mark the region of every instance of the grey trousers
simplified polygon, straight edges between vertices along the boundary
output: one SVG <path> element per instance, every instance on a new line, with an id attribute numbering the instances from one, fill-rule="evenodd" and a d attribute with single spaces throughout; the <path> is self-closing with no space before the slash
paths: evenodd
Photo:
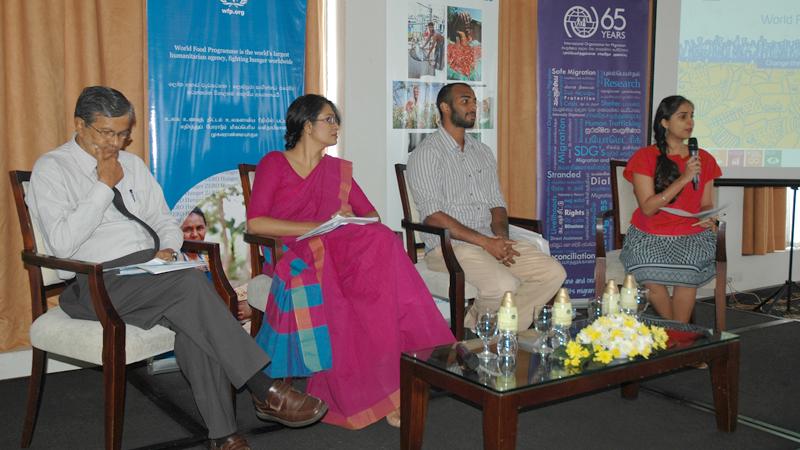
<path id="1" fill-rule="evenodd" d="M 176 332 L 174 351 L 180 367 L 191 386 L 196 403 L 209 431 L 210 439 L 226 436 L 237 431 L 230 385 L 238 388 L 269 363 L 269 358 L 240 325 L 227 309 L 203 272 L 192 269 L 156 275 L 121 276 L 111 273 L 104 275 L 104 281 L 112 303 L 125 323 L 148 329 L 159 323 Z M 79 274 L 76 280 L 61 294 L 60 305 L 67 314 L 76 319 L 97 320 L 90 298 L 87 276 Z M 127 263 L 142 257 L 128 256 Z"/>

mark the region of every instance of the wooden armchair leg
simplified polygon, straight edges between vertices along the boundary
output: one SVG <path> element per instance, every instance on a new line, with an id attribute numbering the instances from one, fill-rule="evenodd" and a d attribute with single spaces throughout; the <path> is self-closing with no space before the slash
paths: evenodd
<path id="1" fill-rule="evenodd" d="M 117 450 L 121 449 L 122 431 L 124 419 L 124 413 L 126 382 L 126 369 L 124 356 L 112 351 L 109 358 L 105 358 L 103 372 L 104 376 L 105 396 L 105 445 L 106 449 L 110 449 Z"/>
<path id="2" fill-rule="evenodd" d="M 263 322 L 263 312 L 255 308 L 252 308 L 252 311 L 250 327 L 250 333 L 253 338 L 255 338 L 260 330 Z"/>
<path id="3" fill-rule="evenodd" d="M 719 274 L 718 276 L 714 291 L 715 303 L 715 331 L 722 331 L 726 330 L 726 318 L 727 296 L 725 286 L 725 278 L 726 274 L 722 274 L 722 281 Z"/>
<path id="4" fill-rule="evenodd" d="M 28 448 L 31 444 L 33 432 L 36 424 L 40 402 L 47 362 L 47 353 L 37 348 L 32 348 L 32 363 L 31 374 L 29 382 L 28 399 L 21 443 L 21 448 Z"/>

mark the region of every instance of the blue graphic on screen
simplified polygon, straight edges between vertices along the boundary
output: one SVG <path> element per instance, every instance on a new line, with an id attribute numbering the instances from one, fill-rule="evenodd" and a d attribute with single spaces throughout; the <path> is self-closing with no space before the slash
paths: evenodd
<path id="1" fill-rule="evenodd" d="M 170 208 L 192 187 L 216 174 L 236 169 L 238 163 L 257 163 L 268 151 L 283 150 L 284 118 L 289 103 L 303 93 L 306 9 L 305 0 L 216 0 L 212 1 L 148 0 L 148 18 L 149 108 L 145 119 L 149 121 L 151 169 L 162 187 Z"/>

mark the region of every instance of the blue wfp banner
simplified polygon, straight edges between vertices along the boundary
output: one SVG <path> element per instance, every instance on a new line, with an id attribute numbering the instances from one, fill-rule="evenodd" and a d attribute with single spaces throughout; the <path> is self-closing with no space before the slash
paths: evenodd
<path id="1" fill-rule="evenodd" d="M 255 163 L 268 151 L 283 149 L 284 117 L 289 103 L 303 92 L 306 2 L 302 0 L 220 0 L 195 1 L 174 0 L 149 0 L 147 6 L 148 24 L 149 102 L 148 119 L 150 123 L 151 166 L 158 181 L 162 184 L 168 204 L 173 208 L 181 197 L 199 182 L 215 174 L 236 168 L 238 163 Z"/>
<path id="2" fill-rule="evenodd" d="M 239 163 L 257 163 L 265 153 L 284 149 L 285 113 L 290 102 L 303 93 L 306 19 L 306 0 L 147 0 L 148 38 L 149 96 L 150 165 L 156 178 L 163 188 L 167 202 L 178 220 L 182 220 L 198 205 L 206 215 L 208 241 L 219 241 L 229 277 L 246 272 L 245 251 L 236 248 L 245 221 L 237 170 Z M 206 239 L 205 232 L 194 239 Z"/>
<path id="3" fill-rule="evenodd" d="M 539 120 L 538 207 L 553 256 L 561 262 L 568 274 L 565 284 L 576 298 L 586 298 L 594 295 L 595 216 L 600 212 L 612 208 L 609 181 L 609 159 L 625 160 L 646 141 L 648 132 L 647 97 L 650 81 L 648 62 L 651 2 L 639 0 L 540 0 L 538 4 L 538 114 Z"/>

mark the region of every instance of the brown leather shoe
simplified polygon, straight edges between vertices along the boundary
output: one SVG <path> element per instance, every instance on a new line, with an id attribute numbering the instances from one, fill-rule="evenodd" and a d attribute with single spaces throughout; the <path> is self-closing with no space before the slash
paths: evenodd
<path id="1" fill-rule="evenodd" d="M 238 434 L 234 434 L 224 439 L 217 440 L 213 439 L 209 441 L 209 450 L 252 450 L 245 438 Z"/>
<path id="2" fill-rule="evenodd" d="M 264 401 L 252 396 L 257 417 L 262 420 L 274 421 L 289 427 L 303 427 L 319 421 L 327 411 L 327 405 L 321 400 L 296 390 L 291 385 L 280 380 L 275 380 L 268 391 Z"/>

